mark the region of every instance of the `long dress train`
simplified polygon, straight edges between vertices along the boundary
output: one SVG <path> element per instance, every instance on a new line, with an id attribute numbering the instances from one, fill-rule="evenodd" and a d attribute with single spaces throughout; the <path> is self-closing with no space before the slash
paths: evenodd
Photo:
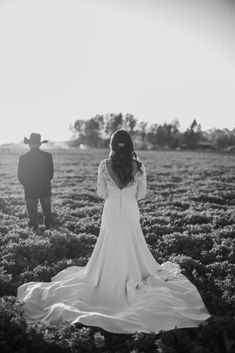
<path id="1" fill-rule="evenodd" d="M 147 246 L 140 224 L 140 217 L 137 201 L 145 196 L 146 190 L 146 172 L 142 164 L 142 173 L 137 172 L 132 183 L 120 190 L 110 175 L 105 159 L 100 164 L 98 169 L 97 190 L 99 196 L 105 199 L 99 236 L 89 261 L 85 267 L 72 266 L 60 272 L 52 278 L 51 282 L 31 282 L 21 285 L 18 289 L 17 298 L 24 301 L 24 316 L 29 323 L 41 320 L 50 325 L 56 326 L 65 321 L 72 323 L 80 322 L 85 325 L 100 327 L 110 332 L 128 334 L 138 331 L 143 332 L 157 332 L 174 328 L 195 327 L 207 319 L 209 315 L 196 288 L 186 277 L 181 274 L 179 265 L 168 261 L 161 265 L 157 263 Z"/>

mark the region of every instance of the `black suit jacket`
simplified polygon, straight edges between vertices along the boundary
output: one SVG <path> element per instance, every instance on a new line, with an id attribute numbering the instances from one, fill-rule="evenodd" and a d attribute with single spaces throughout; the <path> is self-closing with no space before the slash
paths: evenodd
<path id="1" fill-rule="evenodd" d="M 53 159 L 51 154 L 47 152 L 41 150 L 39 148 L 35 149 L 32 149 L 28 152 L 20 156 L 18 164 L 18 178 L 19 182 L 23 185 L 25 193 L 25 198 L 34 198 L 50 196 L 51 194 L 51 180 L 53 177 L 54 172 Z"/>

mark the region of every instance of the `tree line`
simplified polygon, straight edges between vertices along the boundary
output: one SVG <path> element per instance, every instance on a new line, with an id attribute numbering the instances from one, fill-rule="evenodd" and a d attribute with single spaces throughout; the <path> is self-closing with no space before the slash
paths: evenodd
<path id="1" fill-rule="evenodd" d="M 110 142 L 110 137 L 115 130 L 124 129 L 128 131 L 134 139 L 136 148 L 153 150 L 162 149 L 224 149 L 231 150 L 235 148 L 235 128 L 232 130 L 226 129 L 218 129 L 214 128 L 207 131 L 203 131 L 200 124 L 194 119 L 188 128 L 184 132 L 180 131 L 180 123 L 176 119 L 169 123 L 159 124 L 155 123 L 153 124 L 137 120 L 132 114 L 125 114 L 119 113 L 117 114 L 112 113 L 103 115 L 97 115 L 89 119 L 77 119 L 71 128 L 73 132 L 73 137 L 70 143 L 73 146 L 84 146 L 98 148 L 108 147 Z"/>

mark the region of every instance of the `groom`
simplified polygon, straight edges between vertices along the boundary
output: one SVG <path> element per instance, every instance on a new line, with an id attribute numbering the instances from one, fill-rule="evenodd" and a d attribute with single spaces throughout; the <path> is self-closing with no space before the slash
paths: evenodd
<path id="1" fill-rule="evenodd" d="M 54 225 L 51 209 L 51 182 L 54 172 L 53 159 L 50 153 L 40 150 L 41 144 L 49 142 L 47 140 L 41 141 L 41 135 L 37 133 L 31 133 L 30 138 L 24 138 L 24 143 L 29 144 L 30 151 L 20 156 L 18 164 L 18 180 L 24 187 L 26 206 L 28 212 L 29 220 L 28 226 L 29 224 L 36 231 L 38 227 L 38 216 L 37 212 L 38 204 L 38 200 L 40 200 L 45 222 L 46 229 Z"/>

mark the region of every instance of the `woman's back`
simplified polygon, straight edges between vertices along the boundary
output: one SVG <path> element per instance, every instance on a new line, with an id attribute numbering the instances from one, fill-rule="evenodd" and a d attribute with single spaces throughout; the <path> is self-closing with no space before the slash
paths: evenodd
<path id="1" fill-rule="evenodd" d="M 110 176 L 113 180 L 119 189 L 123 189 L 125 186 L 122 182 L 112 166 L 112 162 L 111 159 L 106 159 L 105 161 L 107 170 Z M 132 163 L 132 167 L 133 169 L 131 174 L 132 174 L 133 181 L 135 177 L 138 172 L 138 167 L 137 162 L 133 160 Z"/>
<path id="2" fill-rule="evenodd" d="M 123 195 L 123 197 L 128 198 L 132 200 L 139 200 L 145 196 L 146 190 L 146 176 L 145 169 L 143 163 L 141 166 L 141 170 L 139 170 L 136 162 L 134 160 L 133 163 L 132 180 L 128 184 L 124 186 L 117 174 L 113 169 L 110 159 L 101 160 L 98 170 L 97 189 L 98 195 L 105 199 L 109 198 L 113 196 L 119 196 Z"/>

